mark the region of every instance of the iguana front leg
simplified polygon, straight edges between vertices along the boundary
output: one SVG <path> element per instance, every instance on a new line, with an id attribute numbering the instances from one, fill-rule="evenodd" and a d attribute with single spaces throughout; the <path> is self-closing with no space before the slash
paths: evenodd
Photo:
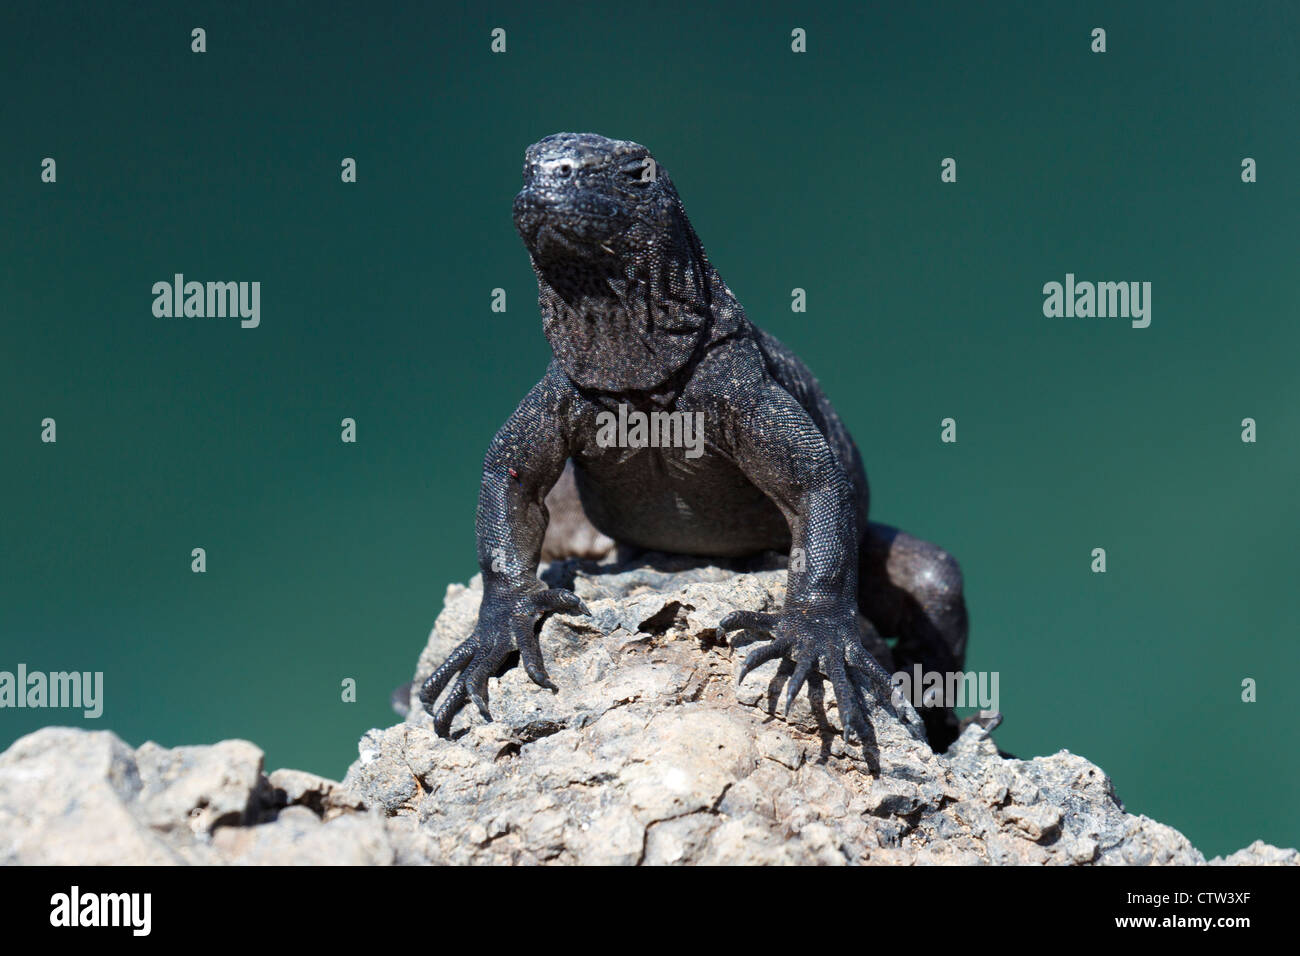
<path id="1" fill-rule="evenodd" d="M 733 455 L 748 478 L 781 508 L 790 526 L 792 556 L 787 581 L 787 599 L 779 615 L 735 611 L 718 624 L 723 631 L 752 629 L 769 632 L 773 640 L 748 654 L 738 677 L 738 683 L 754 668 L 779 656 L 795 664 L 786 691 L 786 712 L 816 666 L 820 666 L 833 684 L 845 733 L 851 728 L 863 743 L 870 738 L 864 695 L 874 683 L 888 700 L 891 678 L 862 646 L 857 620 L 858 534 L 853 488 L 824 438 L 805 410 L 775 382 L 756 388 L 754 398 L 731 407 Z"/>
<path id="2" fill-rule="evenodd" d="M 420 696 L 426 711 L 433 716 L 435 732 L 445 737 L 456 714 L 471 699 L 485 720 L 491 720 L 488 704 L 488 682 L 512 649 L 518 648 L 523 666 L 535 684 L 556 690 L 546 672 L 535 627 L 540 617 L 554 611 L 589 614 L 587 607 L 569 590 L 546 587 L 535 575 L 548 520 L 544 497 L 560 477 L 569 454 L 565 424 L 572 387 L 552 370 L 529 393 L 494 438 L 485 457 L 476 521 L 478 560 L 482 573 L 484 592 L 477 623 L 470 637 L 460 644 L 423 685 Z M 440 706 L 436 701 L 450 683 L 451 687 Z"/>

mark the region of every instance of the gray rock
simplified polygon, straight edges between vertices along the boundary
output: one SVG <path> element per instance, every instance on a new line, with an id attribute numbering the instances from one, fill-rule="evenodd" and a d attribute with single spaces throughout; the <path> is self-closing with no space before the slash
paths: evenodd
<path id="1" fill-rule="evenodd" d="M 1300 853 L 1295 849 L 1281 849 L 1257 840 L 1248 846 L 1225 857 L 1216 857 L 1209 861 L 1210 865 L 1221 866 L 1249 865 L 1254 866 L 1262 865 L 1277 866 L 1281 865 L 1292 866 L 1300 865 Z"/>
<path id="2" fill-rule="evenodd" d="M 0 756 L 0 863 L 49 865 L 164 864 L 183 862 L 162 838 L 129 811 L 143 788 L 133 752 L 111 732 L 89 732 L 68 728 L 47 728 L 19 739 Z"/>
<path id="3" fill-rule="evenodd" d="M 1201 865 L 1207 861 L 1178 831 L 1125 810 L 1103 770 L 1067 751 L 1026 761 L 1001 757 L 989 730 L 972 724 L 944 755 L 933 754 L 918 733 L 916 713 L 904 702 L 871 704 L 872 740 L 846 747 L 830 682 L 815 680 L 786 716 L 775 708 L 788 673 L 776 660 L 756 670 L 738 690 L 733 677 L 755 634 L 732 635 L 734 647 L 721 642 L 714 625 L 732 610 L 771 610 L 784 600 L 784 574 L 775 560 L 733 571 L 684 558 L 655 557 L 650 565 L 564 562 L 545 569 L 549 584 L 574 588 L 592 611 L 591 618 L 554 615 L 543 624 L 541 642 L 558 694 L 538 688 L 516 667 L 489 681 L 494 722 L 486 725 L 470 707 L 454 721 L 451 741 L 438 738 L 416 699 L 404 723 L 367 732 L 342 784 L 293 769 L 264 774 L 261 750 L 244 741 L 168 749 L 149 742 L 134 751 L 111 733 L 49 727 L 21 739 L 0 756 L 0 863 L 403 864 L 918 864 Z M 482 589 L 477 579 L 468 586 L 453 585 L 417 665 L 411 698 L 427 675 L 473 628 Z M 1300 854 L 1258 843 L 1211 863 L 1300 865 Z M 889 646 L 877 641 L 872 652 L 889 668 Z"/>
<path id="4" fill-rule="evenodd" d="M 874 741 L 846 748 L 830 682 L 816 682 L 787 716 L 776 711 L 787 674 L 775 660 L 753 672 L 739 690 L 732 679 L 754 635 L 733 635 L 735 648 L 721 643 L 714 627 L 729 611 L 777 609 L 784 599 L 784 575 L 777 560 L 734 571 L 681 557 L 653 556 L 650 566 L 566 561 L 543 569 L 548 584 L 572 587 L 592 611 L 591 617 L 553 615 L 542 625 L 541 642 L 558 694 L 536 687 L 517 666 L 490 680 L 491 725 L 467 707 L 453 723 L 451 741 L 436 738 L 415 694 L 425 678 L 474 627 L 482 584 L 453 585 L 418 663 L 406 722 L 367 734 L 343 784 L 359 801 L 387 810 L 399 860 L 446 863 L 876 863 L 1095 864 L 1108 865 L 1205 864 L 1205 858 L 1177 830 L 1125 811 L 1104 771 L 1068 751 L 1027 761 L 1002 758 L 988 730 L 971 725 L 945 755 L 934 755 L 919 736 L 911 707 L 871 706 Z M 1297 862 L 1295 853 L 1257 844 L 1222 862 Z M 871 648 L 886 667 L 892 666 L 886 644 Z"/>
<path id="5" fill-rule="evenodd" d="M 394 862 L 395 852 L 388 837 L 386 814 L 365 809 L 334 782 L 298 771 L 278 771 L 268 778 L 262 774 L 263 753 L 247 741 L 231 740 L 208 746 L 165 748 L 149 741 L 134 751 L 109 731 L 90 732 L 71 728 L 45 728 L 18 740 L 0 756 L 0 863 L 50 865 L 179 864 L 370 864 Z"/>
<path id="6" fill-rule="evenodd" d="M 271 822 L 251 827 L 223 827 L 214 832 L 213 847 L 223 861 L 243 865 L 384 865 L 394 863 L 394 851 L 388 839 L 384 819 L 378 814 L 350 814 L 325 822 L 305 805 L 293 805 L 281 810 Z"/>
<path id="7" fill-rule="evenodd" d="M 143 823 L 161 834 L 181 826 L 195 835 L 210 835 L 217 826 L 241 825 L 255 821 L 258 810 L 255 794 L 261 777 L 263 752 L 247 741 L 229 740 L 210 746 L 186 746 L 169 750 L 151 742 L 144 743 L 135 753 L 135 763 L 142 786 L 133 803 L 134 814 Z"/>

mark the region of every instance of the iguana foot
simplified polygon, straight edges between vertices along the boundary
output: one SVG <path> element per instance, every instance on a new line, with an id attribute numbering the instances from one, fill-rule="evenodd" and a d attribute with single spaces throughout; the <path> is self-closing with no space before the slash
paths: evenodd
<path id="1" fill-rule="evenodd" d="M 888 701 L 893 690 L 890 675 L 862 646 L 858 632 L 856 614 L 849 612 L 825 612 L 790 610 L 778 615 L 743 611 L 730 613 L 717 626 L 722 632 L 748 629 L 769 633 L 772 641 L 748 653 L 737 678 L 737 685 L 755 668 L 778 657 L 791 661 L 795 667 L 787 685 L 785 707 L 787 715 L 796 696 L 814 669 L 818 666 L 832 682 L 846 737 L 850 729 L 864 745 L 872 737 L 864 694 L 880 690 Z"/>
<path id="2" fill-rule="evenodd" d="M 457 646 L 442 664 L 424 683 L 419 696 L 424 707 L 434 720 L 434 730 L 439 736 L 447 737 L 454 718 L 469 699 L 486 721 L 492 720 L 488 705 L 488 679 L 497 672 L 511 650 L 517 648 L 525 670 L 534 683 L 553 691 L 558 690 L 547 674 L 539 644 L 537 623 L 546 613 L 559 612 L 590 615 L 587 606 L 571 591 L 561 588 L 539 589 L 517 592 L 487 592 L 484 596 L 476 626 L 470 637 Z M 448 684 L 453 685 L 440 706 L 436 701 Z"/>

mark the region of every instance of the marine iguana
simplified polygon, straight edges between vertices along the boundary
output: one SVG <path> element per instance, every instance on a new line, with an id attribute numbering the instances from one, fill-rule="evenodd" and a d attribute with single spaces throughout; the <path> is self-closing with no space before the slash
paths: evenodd
<path id="1" fill-rule="evenodd" d="M 666 170 L 641 145 L 592 134 L 558 133 L 529 146 L 512 214 L 538 280 L 540 310 L 554 360 L 494 438 L 485 456 L 477 513 L 477 551 L 484 591 L 476 628 L 425 682 L 419 697 L 442 737 L 468 699 L 489 721 L 488 682 L 515 647 L 531 681 L 554 692 L 538 642 L 540 619 L 549 612 L 590 613 L 572 591 L 546 587 L 536 576 L 548 520 L 547 494 L 569 472 L 590 524 L 617 542 L 643 549 L 725 558 L 777 550 L 801 556 L 789 564 L 786 601 L 779 613 L 735 612 L 719 621 L 719 633 L 747 629 L 765 632 L 771 640 L 747 655 L 737 679 L 777 656 L 791 661 L 786 708 L 818 665 L 833 684 L 844 729 L 869 740 L 864 693 L 889 694 L 889 674 L 864 650 L 857 612 L 886 637 L 897 637 L 896 664 L 947 673 L 963 666 L 968 624 L 958 563 L 941 548 L 868 519 L 869 487 L 859 451 L 814 377 L 790 350 L 749 321 L 735 296 L 711 264 Z M 628 411 L 684 413 L 703 423 L 703 453 L 609 441 L 608 423 L 623 404 Z M 920 708 L 931 746 L 941 751 L 956 736 L 957 719 L 940 703 Z"/>

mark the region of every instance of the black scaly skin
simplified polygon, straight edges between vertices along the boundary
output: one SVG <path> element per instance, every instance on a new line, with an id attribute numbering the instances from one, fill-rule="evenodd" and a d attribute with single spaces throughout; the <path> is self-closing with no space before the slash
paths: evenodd
<path id="1" fill-rule="evenodd" d="M 540 311 L 554 357 L 545 374 L 495 436 L 485 458 L 477 515 L 478 557 L 485 589 L 477 627 L 425 683 L 420 698 L 442 736 L 468 698 L 489 721 L 488 682 L 515 647 L 531 680 L 553 690 L 538 643 L 538 620 L 547 612 L 589 613 L 574 593 L 542 585 L 536 574 L 549 514 L 543 501 L 570 459 L 583 508 L 595 527 L 620 543 L 652 550 L 723 557 L 802 547 L 805 567 L 788 571 L 787 601 L 779 614 L 735 612 L 719 623 L 721 631 L 765 630 L 773 640 L 748 655 L 739 676 L 778 655 L 792 661 L 786 708 L 816 667 L 833 681 L 844 727 L 870 740 L 863 693 L 889 694 L 888 675 L 862 647 L 857 610 L 885 636 L 898 636 L 897 666 L 949 672 L 963 665 L 967 623 L 958 565 L 940 548 L 868 520 L 869 487 L 859 452 L 813 376 L 790 350 L 752 324 L 703 251 L 665 169 L 649 166 L 645 147 L 590 134 L 549 135 L 528 149 L 513 216 L 538 278 Z M 704 413 L 704 455 L 689 459 L 681 448 L 601 448 L 596 441 L 598 413 L 624 403 L 636 409 Z M 922 707 L 931 746 L 941 750 L 954 738 L 957 723 L 949 709 Z"/>

